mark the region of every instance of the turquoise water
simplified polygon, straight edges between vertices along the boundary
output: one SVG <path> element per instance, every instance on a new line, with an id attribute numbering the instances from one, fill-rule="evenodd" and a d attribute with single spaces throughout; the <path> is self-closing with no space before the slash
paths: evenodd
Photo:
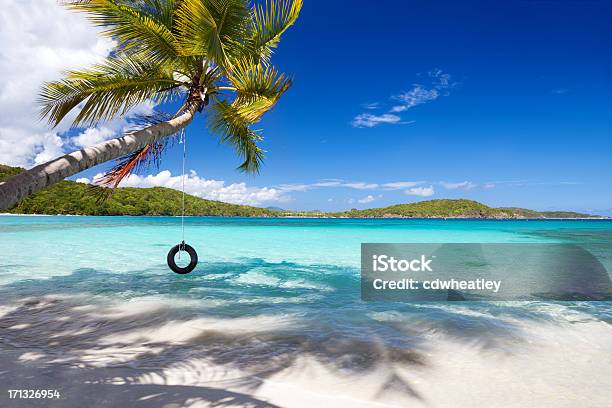
<path id="1" fill-rule="evenodd" d="M 368 303 L 360 301 L 359 280 L 360 244 L 364 242 L 460 242 L 493 243 L 531 242 L 588 242 L 595 245 L 612 243 L 612 222 L 604 221 L 371 220 L 335 219 L 271 219 L 200 217 L 186 218 L 186 241 L 198 251 L 200 262 L 193 273 L 181 277 L 167 269 L 165 258 L 169 249 L 181 240 L 180 218 L 167 217 L 110 217 L 0 216 L 0 297 L 5 304 L 26 297 L 61 296 L 86 296 L 87 302 L 116 301 L 128 306 L 140 299 L 153 299 L 173 307 L 163 318 L 152 316 L 132 321 L 132 325 L 161 324 L 165 321 L 203 317 L 232 321 L 238 318 L 263 316 L 280 320 L 291 318 L 291 327 L 276 331 L 264 341 L 254 332 L 241 356 L 266 356 L 290 353 L 298 348 L 310 348 L 341 365 L 360 365 L 377 349 L 373 343 L 412 350 L 432 333 L 488 344 L 519 338 L 521 322 L 567 323 L 579 313 L 580 319 L 612 324 L 612 304 L 608 302 L 579 302 L 551 303 L 539 302 L 475 303 L 471 304 L 433 303 L 426 304 Z M 344 358 L 339 358 L 331 345 L 339 343 L 361 346 L 341 353 Z M 612 254 L 603 250 L 597 255 L 610 272 Z M 256 339 L 266 352 L 250 343 Z"/>
<path id="2" fill-rule="evenodd" d="M 75 282 L 80 290 L 91 290 L 94 294 L 105 289 L 117 296 L 133 297 L 143 293 L 196 298 L 203 296 L 214 285 L 249 296 L 267 296 L 272 293 L 290 297 L 293 291 L 304 291 L 316 295 L 321 291 L 345 290 L 357 299 L 359 293 L 350 293 L 358 279 L 360 260 L 360 244 L 366 242 L 443 243 L 447 242 L 480 243 L 570 242 L 612 243 L 612 221 L 600 220 L 555 221 L 415 220 L 298 219 L 187 217 L 185 227 L 186 241 L 198 251 L 200 263 L 192 275 L 176 276 L 166 267 L 166 253 L 181 240 L 180 218 L 170 217 L 66 217 L 44 216 L 0 216 L 0 285 L 16 285 L 25 280 L 47 280 L 42 286 L 54 291 L 53 282 Z M 115 278 L 128 285 L 114 288 L 110 282 L 102 287 L 92 284 L 100 276 Z M 611 255 L 604 250 L 599 256 L 606 266 Z M 151 279 L 161 284 L 156 288 L 148 287 Z"/>

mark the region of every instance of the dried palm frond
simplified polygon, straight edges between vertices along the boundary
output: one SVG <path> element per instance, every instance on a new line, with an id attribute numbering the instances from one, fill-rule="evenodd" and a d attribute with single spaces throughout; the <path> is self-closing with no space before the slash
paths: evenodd
<path id="1" fill-rule="evenodd" d="M 116 165 L 100 178 L 96 179 L 90 187 L 90 191 L 97 196 L 99 202 L 108 198 L 123 179 L 131 174 L 138 174 L 152 166 L 159 167 L 164 151 L 174 143 L 175 137 L 170 137 L 156 143 L 148 144 L 141 149 L 136 151 L 117 160 Z M 131 125 L 126 134 L 132 133 L 148 126 L 168 120 L 170 116 L 164 112 L 156 111 L 149 115 L 141 115 L 134 117 L 131 121 Z"/>

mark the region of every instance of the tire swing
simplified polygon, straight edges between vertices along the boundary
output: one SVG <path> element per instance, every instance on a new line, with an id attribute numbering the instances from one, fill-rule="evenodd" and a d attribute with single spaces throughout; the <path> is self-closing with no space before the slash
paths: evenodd
<path id="1" fill-rule="evenodd" d="M 189 245 L 185 244 L 184 241 L 179 244 L 175 245 L 169 252 L 167 256 L 167 262 L 170 269 L 174 272 L 178 274 L 187 274 L 191 272 L 196 266 L 198 261 L 198 257 L 196 252 L 194 248 Z M 176 264 L 175 259 L 176 254 L 182 251 L 187 252 L 190 257 L 190 263 L 185 267 L 180 267 Z M 180 253 L 179 258 L 180 260 Z"/>
<path id="2" fill-rule="evenodd" d="M 179 143 L 183 144 L 182 176 L 182 213 L 181 218 L 182 240 L 180 243 L 171 248 L 167 256 L 167 264 L 172 271 L 178 274 L 187 274 L 193 271 L 197 265 L 198 261 L 197 253 L 193 247 L 185 243 L 184 221 L 185 213 L 185 173 L 186 151 L 186 140 L 185 131 L 181 130 L 181 138 Z M 176 264 L 175 257 L 178 254 L 180 260 L 181 256 L 181 252 L 186 252 L 190 258 L 190 262 L 186 267 L 181 267 Z"/>

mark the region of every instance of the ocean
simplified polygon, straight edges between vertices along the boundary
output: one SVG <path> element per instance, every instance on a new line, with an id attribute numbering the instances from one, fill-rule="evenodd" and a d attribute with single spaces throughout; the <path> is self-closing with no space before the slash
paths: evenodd
<path id="1" fill-rule="evenodd" d="M 225 389 L 234 387 L 287 406 L 296 392 L 279 392 L 282 387 L 296 387 L 309 395 L 302 401 L 329 402 L 345 405 L 395 404 L 401 401 L 472 406 L 500 402 L 499 406 L 539 405 L 574 406 L 582 402 L 609 404 L 612 357 L 612 302 L 426 302 L 420 303 L 364 302 L 360 300 L 360 243 L 588 243 L 596 246 L 612 244 L 612 220 L 500 220 L 342 219 L 186 217 L 185 240 L 198 251 L 199 264 L 190 275 L 175 275 L 166 265 L 166 252 L 182 240 L 180 217 L 150 217 L 0 216 L 0 348 L 27 350 L 40 364 L 66 364 L 93 370 L 119 366 L 138 371 L 120 380 L 144 384 L 177 382 L 198 385 L 221 381 Z M 612 253 L 602 250 L 597 254 L 609 274 L 612 269 Z M 508 376 L 516 376 L 511 389 L 503 388 Z M 95 380 L 111 381 L 104 370 Z M 235 378 L 243 378 L 240 384 L 228 385 Z"/>

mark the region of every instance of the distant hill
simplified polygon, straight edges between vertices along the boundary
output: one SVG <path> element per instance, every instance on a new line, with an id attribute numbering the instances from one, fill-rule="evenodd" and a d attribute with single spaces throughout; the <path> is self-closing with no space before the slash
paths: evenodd
<path id="1" fill-rule="evenodd" d="M 580 213 L 576 212 L 566 211 L 544 211 L 540 212 L 532 210 L 522 208 L 512 207 L 504 207 L 499 209 L 501 209 L 510 211 L 518 216 L 521 216 L 525 218 L 594 218 L 602 218 L 594 215 Z"/>
<path id="2" fill-rule="evenodd" d="M 383 218 L 485 218 L 498 219 L 521 218 L 601 218 L 593 215 L 571 212 L 541 212 L 519 208 L 493 208 L 472 200 L 462 199 L 438 199 L 406 204 L 401 204 L 380 208 L 375 208 L 360 210 L 355 209 L 343 212 L 333 213 L 333 216 L 342 217 L 360 218 L 364 217 Z"/>
<path id="3" fill-rule="evenodd" d="M 510 207 L 504 208 L 493 208 L 472 200 L 462 199 L 439 199 L 406 204 L 399 204 L 386 207 L 328 213 L 318 211 L 294 212 L 274 207 L 262 208 L 202 199 L 191 195 L 186 195 L 186 215 L 280 217 L 284 216 L 323 217 L 379 218 L 487 218 L 498 219 L 521 218 L 600 218 L 592 215 L 572 212 L 540 212 L 527 209 Z M 7 212 L 21 214 L 125 215 L 181 215 L 181 192 L 171 189 L 159 187 L 149 188 L 117 188 L 107 200 L 99 203 L 89 189 L 87 185 L 70 181 L 62 181 L 26 199 Z M 19 168 L 0 165 L 0 182 L 24 170 Z"/>
<path id="4" fill-rule="evenodd" d="M 147 188 L 117 188 L 108 199 L 100 203 L 96 202 L 97 197 L 90 192 L 87 185 L 70 181 L 62 181 L 29 197 L 7 212 L 21 214 L 123 215 L 165 215 L 172 216 L 181 214 L 181 203 L 182 193 L 176 190 L 161 187 Z M 186 215 L 235 216 L 278 216 L 278 212 L 266 209 L 250 206 L 230 204 L 222 202 L 202 199 L 191 195 L 185 195 Z M 19 173 L 22 169 L 0 165 L 0 182 L 11 176 Z"/>

